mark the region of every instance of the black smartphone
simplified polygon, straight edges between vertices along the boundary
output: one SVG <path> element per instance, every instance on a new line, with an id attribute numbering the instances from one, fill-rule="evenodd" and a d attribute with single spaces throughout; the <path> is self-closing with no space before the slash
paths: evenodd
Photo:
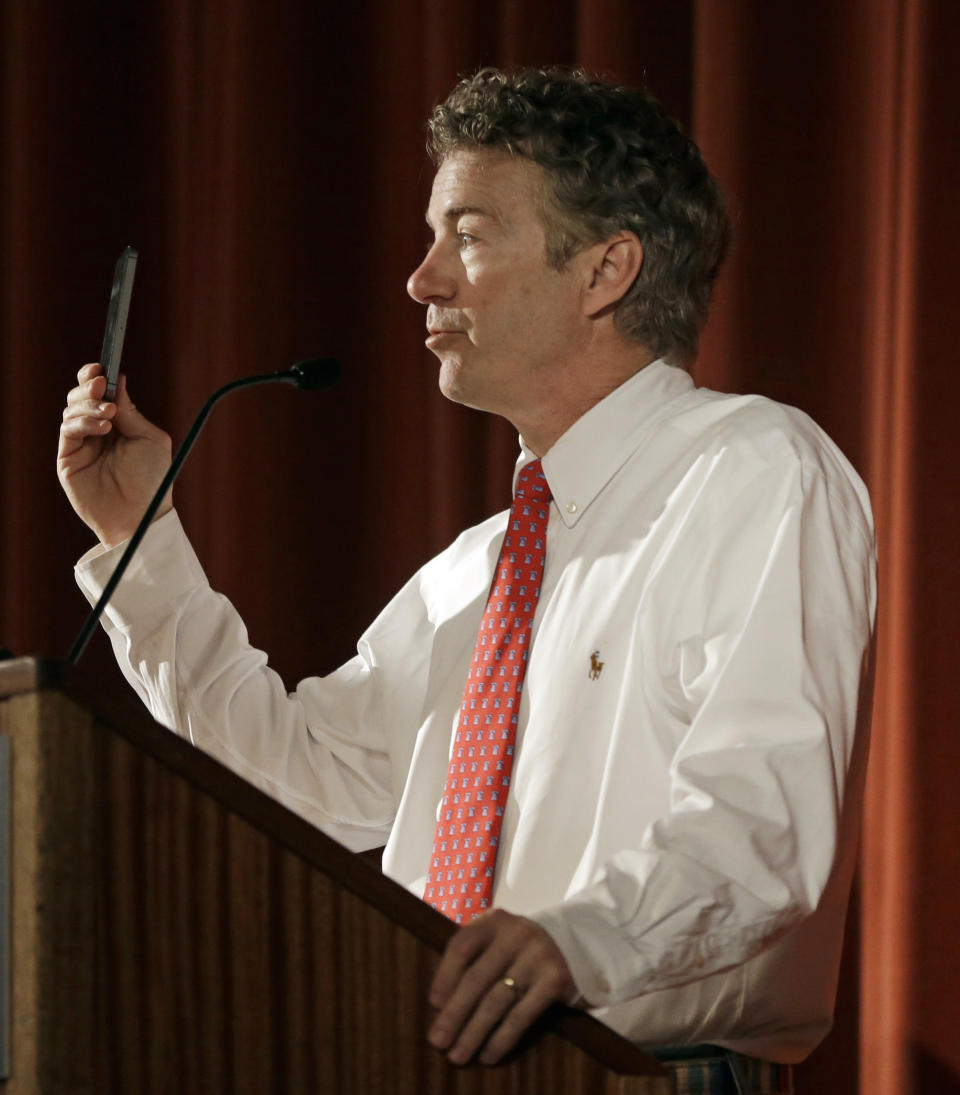
<path id="1" fill-rule="evenodd" d="M 124 249 L 116 264 L 107 315 L 103 345 L 99 362 L 108 381 L 103 399 L 108 402 L 115 401 L 123 345 L 138 253 L 135 248 L 129 246 Z"/>

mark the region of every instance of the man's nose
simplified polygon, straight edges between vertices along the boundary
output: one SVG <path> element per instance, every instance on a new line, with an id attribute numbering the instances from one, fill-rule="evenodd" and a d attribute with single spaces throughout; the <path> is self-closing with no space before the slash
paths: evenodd
<path id="1" fill-rule="evenodd" d="M 407 281 L 407 291 L 412 298 L 423 305 L 440 300 L 449 301 L 456 293 L 456 282 L 447 270 L 440 254 L 438 244 L 434 244 L 427 253 L 420 265 L 412 272 Z"/>

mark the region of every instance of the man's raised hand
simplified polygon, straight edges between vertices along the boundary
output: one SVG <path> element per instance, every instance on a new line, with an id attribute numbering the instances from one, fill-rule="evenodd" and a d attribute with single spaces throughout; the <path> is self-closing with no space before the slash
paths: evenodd
<path id="1" fill-rule="evenodd" d="M 78 385 L 69 392 L 59 436 L 58 477 L 75 511 L 107 547 L 125 541 L 133 532 L 171 463 L 170 437 L 139 413 L 127 394 L 125 377 L 121 376 L 115 404 L 102 400 L 107 382 L 98 363 L 84 365 L 78 374 Z M 157 514 L 161 516 L 172 508 L 172 496 L 168 495 Z"/>

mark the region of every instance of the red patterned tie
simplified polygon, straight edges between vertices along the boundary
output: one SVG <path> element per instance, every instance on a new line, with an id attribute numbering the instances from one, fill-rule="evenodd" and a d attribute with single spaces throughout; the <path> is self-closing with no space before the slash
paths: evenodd
<path id="1" fill-rule="evenodd" d="M 511 775 L 520 700 L 545 557 L 550 491 L 538 459 L 521 468 L 507 527 L 467 679 L 435 835 L 424 900 L 458 923 L 468 922 L 490 906 L 497 849 Z"/>

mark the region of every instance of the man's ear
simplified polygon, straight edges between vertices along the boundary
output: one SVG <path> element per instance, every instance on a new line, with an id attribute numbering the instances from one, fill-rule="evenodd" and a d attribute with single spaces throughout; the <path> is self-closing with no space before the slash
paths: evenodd
<path id="1" fill-rule="evenodd" d="M 633 232 L 621 231 L 615 235 L 588 248 L 583 257 L 588 261 L 587 272 L 588 279 L 584 295 L 584 310 L 586 315 L 594 317 L 616 305 L 629 289 L 640 272 L 644 256 L 642 243 Z"/>

